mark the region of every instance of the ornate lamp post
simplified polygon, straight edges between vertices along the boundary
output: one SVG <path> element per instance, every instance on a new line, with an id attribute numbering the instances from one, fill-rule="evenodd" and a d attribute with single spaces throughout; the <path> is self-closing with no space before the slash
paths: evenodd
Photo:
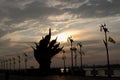
<path id="1" fill-rule="evenodd" d="M 15 66 L 16 62 L 15 61 L 15 57 L 13 57 L 13 67 L 15 71 Z"/>
<path id="2" fill-rule="evenodd" d="M 9 68 L 11 71 L 11 59 L 9 59 Z"/>
<path id="3" fill-rule="evenodd" d="M 0 69 L 2 69 L 2 62 L 0 58 Z"/>
<path id="4" fill-rule="evenodd" d="M 68 37 L 68 40 L 71 44 L 71 49 L 70 47 L 71 55 L 71 67 L 73 70 L 73 52 L 72 48 L 73 44 L 72 43 L 74 42 L 72 38 L 72 36 Z"/>
<path id="5" fill-rule="evenodd" d="M 107 70 L 108 77 L 111 77 L 110 71 L 111 71 L 110 67 L 109 58 L 108 45 L 108 43 L 107 32 L 109 32 L 107 27 L 106 29 L 106 24 L 104 24 L 100 26 L 100 30 L 102 33 L 102 29 L 104 31 L 105 35 L 105 40 L 103 40 L 104 43 L 106 48 L 107 58 L 107 62 L 108 72 Z"/>
<path id="6" fill-rule="evenodd" d="M 77 67 L 77 52 L 76 54 L 77 48 L 75 47 L 73 47 L 72 50 L 75 54 L 74 58 L 75 60 L 75 67 Z"/>
<path id="7" fill-rule="evenodd" d="M 3 57 L 3 68 L 5 71 L 5 57 Z"/>
<path id="8" fill-rule="evenodd" d="M 8 68 L 8 60 L 6 58 L 6 71 Z"/>
<path id="9" fill-rule="evenodd" d="M 3 59 L 4 58 L 0 57 L 0 62 L 1 66 L 0 64 L 1 69 L 3 69 L 3 64 L 4 66 L 3 62 L 4 64 Z"/>
<path id="10" fill-rule="evenodd" d="M 63 50 L 61 51 L 63 52 L 62 57 L 64 65 L 64 72 L 66 68 L 66 63 L 65 62 L 66 58 L 65 51 Z"/>
<path id="11" fill-rule="evenodd" d="M 19 69 L 20 71 L 20 65 L 21 61 L 20 60 L 20 56 L 16 56 L 18 57 Z"/>
<path id="12" fill-rule="evenodd" d="M 79 55 L 80 53 L 80 59 L 81 69 L 83 69 L 82 65 L 83 67 L 82 62 L 82 54 L 83 56 L 82 50 L 82 46 L 81 42 L 76 44 L 80 47 Z"/>
<path id="13" fill-rule="evenodd" d="M 27 56 L 29 56 L 25 53 L 24 52 L 25 60 L 25 69 L 27 69 Z"/>

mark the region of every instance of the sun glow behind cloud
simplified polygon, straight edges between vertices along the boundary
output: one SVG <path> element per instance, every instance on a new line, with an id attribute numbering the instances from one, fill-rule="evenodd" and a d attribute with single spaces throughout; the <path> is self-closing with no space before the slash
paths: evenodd
<path id="1" fill-rule="evenodd" d="M 57 41 L 63 43 L 67 42 L 67 38 L 71 36 L 73 36 L 73 37 L 78 34 L 79 34 L 79 30 L 67 30 L 65 31 L 52 36 L 52 39 L 56 39 L 54 38 L 57 37 Z M 75 38 L 74 37 L 74 39 L 75 39 Z"/>
<path id="2" fill-rule="evenodd" d="M 57 40 L 60 42 L 66 42 L 66 39 L 69 37 L 65 34 L 61 33 L 60 35 L 59 33 Z"/>

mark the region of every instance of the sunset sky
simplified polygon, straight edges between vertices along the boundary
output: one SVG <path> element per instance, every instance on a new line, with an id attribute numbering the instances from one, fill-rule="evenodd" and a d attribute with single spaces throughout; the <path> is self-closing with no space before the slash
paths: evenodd
<path id="1" fill-rule="evenodd" d="M 76 41 L 72 44 L 76 47 L 78 42 L 82 42 L 83 46 L 83 50 L 85 54 L 83 57 L 83 63 L 86 64 L 106 64 L 106 54 L 105 47 L 103 42 L 104 36 L 104 32 L 100 32 L 100 25 L 106 23 L 109 30 L 108 36 L 111 36 L 116 42 L 116 44 L 109 43 L 110 64 L 111 63 L 118 63 L 120 64 L 120 15 L 120 0 L 0 0 L 0 56 L 13 55 L 20 55 L 24 53 L 26 53 L 29 55 L 33 55 L 32 51 L 31 46 L 33 46 L 32 42 L 37 42 L 44 36 L 49 33 L 48 32 L 49 28 L 51 28 L 52 32 L 52 39 L 53 39 L 58 36 L 58 42 L 61 42 L 61 46 L 64 46 L 66 53 L 67 58 L 66 59 L 67 63 L 67 67 L 71 65 L 70 58 L 70 53 L 69 49 L 70 45 L 67 41 L 67 37 L 72 36 L 73 40 Z M 62 65 L 61 53 L 60 53 L 53 58 L 52 66 L 62 66 L 63 64 Z M 30 61 L 30 63 L 35 63 L 36 66 L 36 62 L 32 59 L 34 57 L 29 57 Z M 78 65 L 80 64 L 79 61 L 79 53 L 78 56 Z M 80 50 L 78 49 L 77 53 Z"/>

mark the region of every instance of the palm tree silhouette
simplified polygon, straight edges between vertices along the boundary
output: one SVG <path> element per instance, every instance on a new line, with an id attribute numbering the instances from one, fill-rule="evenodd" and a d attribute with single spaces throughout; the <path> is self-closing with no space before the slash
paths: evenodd
<path id="1" fill-rule="evenodd" d="M 34 51 L 34 56 L 36 60 L 39 64 L 39 68 L 42 73 L 42 74 L 46 74 L 49 73 L 50 68 L 51 60 L 55 55 L 61 51 L 63 47 L 59 47 L 60 43 L 57 43 L 57 38 L 51 41 L 50 42 L 51 36 L 51 29 L 49 29 L 49 34 L 44 37 L 42 37 L 42 39 L 38 42 L 40 43 L 37 43 L 35 42 L 36 47 L 34 47 L 36 48 L 32 47 Z"/>

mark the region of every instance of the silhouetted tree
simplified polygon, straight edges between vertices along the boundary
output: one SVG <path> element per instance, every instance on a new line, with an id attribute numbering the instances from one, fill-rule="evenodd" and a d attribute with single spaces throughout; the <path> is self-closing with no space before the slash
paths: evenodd
<path id="1" fill-rule="evenodd" d="M 61 51 L 63 47 L 59 47 L 60 43 L 57 43 L 57 38 L 51 41 L 50 42 L 51 36 L 51 29 L 49 29 L 49 34 L 44 37 L 42 37 L 42 39 L 38 42 L 40 43 L 37 43 L 35 42 L 36 47 L 34 47 L 36 48 L 32 47 L 34 51 L 34 56 L 37 61 L 39 64 L 40 71 L 44 74 L 50 73 L 49 72 L 50 68 L 51 60 L 53 57 L 54 56 Z"/>

